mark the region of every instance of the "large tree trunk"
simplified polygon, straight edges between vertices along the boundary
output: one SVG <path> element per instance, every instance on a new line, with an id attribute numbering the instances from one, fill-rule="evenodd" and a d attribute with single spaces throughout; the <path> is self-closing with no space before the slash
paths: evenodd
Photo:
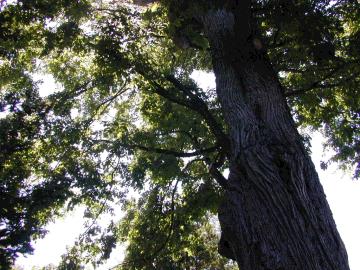
<path id="1" fill-rule="evenodd" d="M 230 133 L 231 142 L 229 186 L 225 193 L 223 204 L 219 207 L 219 217 L 222 233 L 220 253 L 236 260 L 241 270 L 262 270 L 267 269 L 276 270 L 323 270 L 327 269 L 340 270 L 349 269 L 346 251 L 339 235 L 323 190 L 312 162 L 302 143 L 301 137 L 297 131 L 282 92 L 281 86 L 262 48 L 262 44 L 251 23 L 249 1 L 243 0 L 221 9 L 213 9 L 207 12 L 202 19 L 210 44 L 216 81 L 217 92 Z"/>

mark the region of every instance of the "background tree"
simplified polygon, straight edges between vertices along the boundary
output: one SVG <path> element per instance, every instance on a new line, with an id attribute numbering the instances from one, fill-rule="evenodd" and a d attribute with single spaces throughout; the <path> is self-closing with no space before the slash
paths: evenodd
<path id="1" fill-rule="evenodd" d="M 163 1 L 141 6 L 119 1 L 19 1 L 12 3 L 1 2 L 1 52 L 0 187 L 0 233 L 1 265 L 6 269 L 19 253 L 31 253 L 30 239 L 44 235 L 43 227 L 50 220 L 79 204 L 87 205 L 85 217 L 89 219 L 89 227 L 76 244 L 63 259 L 59 269 L 81 269 L 81 264 L 90 262 L 96 265 L 107 259 L 118 241 L 128 241 L 126 257 L 121 269 L 188 269 L 192 267 L 226 269 L 233 267 L 214 253 L 215 232 L 208 223 L 209 216 L 219 212 L 222 235 L 218 249 L 222 255 L 235 260 L 244 269 L 348 269 L 346 254 L 306 148 L 308 141 L 299 135 L 295 126 L 321 130 L 336 153 L 333 159 L 345 166 L 356 166 L 355 177 L 359 175 L 359 82 L 359 5 L 350 1 L 227 1 Z M 32 74 L 51 73 L 61 88 L 49 96 L 40 96 Z M 200 89 L 190 76 L 194 70 L 213 70 L 216 76 L 216 89 Z M 121 203 L 127 214 L 121 222 L 112 222 L 103 231 L 97 224 L 98 216 L 110 212 Z M 142 194 L 138 202 L 132 202 L 126 194 L 133 189 Z M 227 179 L 221 174 L 227 167 L 231 173 Z"/>

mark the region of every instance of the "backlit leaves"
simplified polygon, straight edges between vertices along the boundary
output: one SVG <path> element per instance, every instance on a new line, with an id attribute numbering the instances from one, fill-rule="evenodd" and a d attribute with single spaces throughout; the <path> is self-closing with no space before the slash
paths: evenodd
<path id="1" fill-rule="evenodd" d="M 31 0 L 2 5 L 0 13 L 0 206 L 0 264 L 7 268 L 18 253 L 31 253 L 30 239 L 44 235 L 44 226 L 51 219 L 61 214 L 64 206 L 70 210 L 79 204 L 85 205 L 89 228 L 64 258 L 58 269 L 80 269 L 84 263 L 100 264 L 108 258 L 117 241 L 127 242 L 126 259 L 119 269 L 158 269 L 231 269 L 230 265 L 216 254 L 217 231 L 207 221 L 215 212 L 221 196 L 221 190 L 209 172 L 209 165 L 220 162 L 219 170 L 223 171 L 228 164 L 223 160 L 219 142 L 211 127 L 214 123 L 226 133 L 220 108 L 214 89 L 200 89 L 189 76 L 196 70 L 211 70 L 210 52 L 201 25 L 192 17 L 197 9 L 189 10 L 186 1 L 165 1 L 140 8 L 121 1 L 68 1 Z M 299 126 L 321 130 L 326 136 L 328 146 L 336 150 L 333 159 L 346 166 L 359 164 L 359 59 L 359 5 L 343 1 L 280 1 L 253 1 L 252 13 L 255 18 L 264 46 L 283 86 L 294 117 Z M 96 218 L 118 206 L 123 203 L 125 218 L 111 223 L 107 228 L 100 228 Z M 41 84 L 32 79 L 40 74 L 51 74 L 58 85 L 57 91 L 39 95 Z M 133 201 L 127 193 L 131 189 L 140 193 L 140 198 Z"/>

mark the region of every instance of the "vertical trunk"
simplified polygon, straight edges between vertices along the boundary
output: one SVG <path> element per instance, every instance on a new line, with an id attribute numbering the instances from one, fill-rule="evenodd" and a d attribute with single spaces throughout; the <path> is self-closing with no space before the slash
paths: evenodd
<path id="1" fill-rule="evenodd" d="M 311 160 L 303 147 L 301 138 L 297 132 L 276 76 L 264 54 L 260 40 L 256 35 L 250 23 L 249 2 L 245 0 L 240 4 L 235 4 L 242 1 L 232 1 L 234 6 L 221 9 L 212 9 L 205 14 L 202 19 L 210 44 L 218 94 L 229 129 L 231 141 L 229 188 L 225 194 L 223 203 L 219 209 L 219 218 L 222 230 L 222 238 L 219 250 L 224 255 L 237 261 L 241 270 L 280 269 L 285 270 L 324 269 L 342 270 L 349 269 L 346 251 L 339 235 L 321 185 Z"/>

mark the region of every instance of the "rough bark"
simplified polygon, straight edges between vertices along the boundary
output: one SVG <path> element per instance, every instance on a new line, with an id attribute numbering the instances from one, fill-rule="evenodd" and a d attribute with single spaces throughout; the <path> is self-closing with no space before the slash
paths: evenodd
<path id="1" fill-rule="evenodd" d="M 304 148 L 289 111 L 282 89 L 262 47 L 261 40 L 251 22 L 249 1 L 234 1 L 225 7 L 207 11 L 202 19 L 210 45 L 216 78 L 217 92 L 229 130 L 231 142 L 230 169 L 228 188 L 225 193 L 223 202 L 219 209 L 219 217 L 222 233 L 219 251 L 223 255 L 236 260 L 241 270 L 285 270 L 324 269 L 342 270 L 349 269 L 346 251 L 339 235 L 323 190 L 312 162 Z"/>

